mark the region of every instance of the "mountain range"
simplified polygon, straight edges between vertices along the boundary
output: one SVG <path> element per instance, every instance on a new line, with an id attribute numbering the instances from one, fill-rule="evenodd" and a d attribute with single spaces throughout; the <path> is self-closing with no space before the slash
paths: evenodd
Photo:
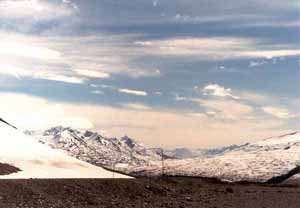
<path id="1" fill-rule="evenodd" d="M 158 148 L 147 148 L 127 136 L 120 138 L 108 138 L 103 136 L 98 133 L 87 130 L 80 130 L 67 127 L 58 126 L 46 130 L 36 131 L 25 131 L 24 133 L 37 139 L 41 143 L 46 144 L 55 149 L 60 150 L 71 156 L 98 166 L 110 169 L 123 170 L 121 167 L 125 167 L 129 166 L 138 167 L 153 166 L 150 164 L 161 160 L 161 150 Z M 167 158 L 166 154 L 163 158 Z"/>
<path id="2" fill-rule="evenodd" d="M 174 160 L 166 160 L 164 163 L 164 173 L 168 175 L 179 176 L 186 176 L 203 177 L 216 178 L 221 180 L 234 182 L 238 181 L 259 182 L 283 182 L 287 180 L 292 180 L 299 181 L 300 175 L 300 132 L 294 132 L 292 133 L 266 139 L 256 142 L 245 144 L 219 155 L 204 157 L 200 157 L 188 159 Z M 156 175 L 161 174 L 161 165 L 158 163 L 150 168 L 141 167 L 131 171 L 147 175 Z"/>
<path id="3" fill-rule="evenodd" d="M 87 130 L 79 130 L 67 127 L 58 126 L 50 129 L 38 131 L 26 131 L 26 134 L 35 138 L 40 142 L 48 145 L 53 148 L 64 152 L 71 156 L 92 164 L 135 176 L 158 176 L 162 174 L 177 176 L 186 176 L 215 178 L 226 181 L 239 181 L 262 182 L 293 180 L 298 181 L 300 169 L 300 132 L 296 132 L 266 139 L 257 142 L 212 149 L 199 149 L 193 150 L 185 148 L 180 148 L 172 150 L 163 150 L 160 148 L 148 148 L 140 144 L 127 136 L 120 138 L 110 138 L 104 137 L 97 133 Z"/>

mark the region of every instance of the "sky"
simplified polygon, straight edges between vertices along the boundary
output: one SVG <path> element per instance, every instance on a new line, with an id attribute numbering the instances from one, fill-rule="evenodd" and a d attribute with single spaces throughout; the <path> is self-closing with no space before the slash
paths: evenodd
<path id="1" fill-rule="evenodd" d="M 118 137 L 127 135 L 148 146 L 172 148 L 177 147 L 205 148 L 245 143 L 293 131 L 299 130 L 300 112 L 300 75 L 299 71 L 300 59 L 300 4 L 298 0 L 226 0 L 133 0 L 129 1 L 117 0 L 0 0 L 0 116 L 22 129 L 43 129 L 59 125 L 96 130 L 105 136 Z"/>

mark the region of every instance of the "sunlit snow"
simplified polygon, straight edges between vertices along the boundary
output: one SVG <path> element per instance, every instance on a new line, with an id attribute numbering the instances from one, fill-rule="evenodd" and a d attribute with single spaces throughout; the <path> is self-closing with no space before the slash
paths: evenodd
<path id="1" fill-rule="evenodd" d="M 127 176 L 110 172 L 103 169 L 81 161 L 63 154 L 63 153 L 55 150 L 45 145 L 41 144 L 31 137 L 27 136 L 4 123 L 0 122 L 0 163 L 7 163 L 21 169 L 22 171 L 8 175 L 0 176 L 0 178 L 72 178 L 110 178 L 114 177 L 119 178 L 127 178 Z"/>

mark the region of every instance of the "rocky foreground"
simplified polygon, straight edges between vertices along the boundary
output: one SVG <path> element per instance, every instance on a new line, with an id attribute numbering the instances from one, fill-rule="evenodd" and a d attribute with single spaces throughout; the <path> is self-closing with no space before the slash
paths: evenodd
<path id="1" fill-rule="evenodd" d="M 255 207 L 274 208 L 299 207 L 300 203 L 300 188 L 296 186 L 279 185 L 237 184 L 220 183 L 215 181 L 193 178 L 165 178 L 163 179 L 77 179 L 60 179 L 12 180 L 0 180 L 0 207 L 11 208 L 21 207 L 44 208 L 101 208 L 125 208 L 134 207 L 139 208 L 143 207 L 148 208 L 193 208 L 206 207 L 217 208 L 236 207 L 251 208 Z"/>

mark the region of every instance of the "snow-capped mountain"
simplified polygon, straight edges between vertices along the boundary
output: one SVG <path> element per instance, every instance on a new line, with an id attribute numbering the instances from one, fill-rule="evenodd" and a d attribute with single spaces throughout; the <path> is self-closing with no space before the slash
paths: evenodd
<path id="1" fill-rule="evenodd" d="M 0 163 L 9 167 L 13 167 L 19 171 L 7 175 L 0 175 L 0 178 L 110 178 L 113 176 L 119 178 L 127 178 L 127 176 L 113 173 L 104 169 L 79 160 L 66 155 L 59 151 L 53 149 L 46 145 L 41 144 L 35 139 L 25 135 L 10 124 L 1 119 L 0 122 Z"/>
<path id="2" fill-rule="evenodd" d="M 176 160 L 166 160 L 164 163 L 164 173 L 168 175 L 175 175 L 194 176 L 216 178 L 221 180 L 238 181 L 267 182 L 280 182 L 292 177 L 296 179 L 300 177 L 300 132 L 294 132 L 294 133 L 283 135 L 278 137 L 274 137 L 257 142 L 252 143 L 248 143 L 225 153 L 221 155 L 217 155 L 212 157 L 204 157 L 190 159 Z M 133 170 L 136 172 L 147 175 L 156 175 L 161 174 L 162 170 L 161 164 L 157 162 L 156 166 L 152 166 L 151 168 L 143 168 L 143 167 Z"/>
<path id="3" fill-rule="evenodd" d="M 148 149 L 126 136 L 119 139 L 117 138 L 106 138 L 95 132 L 84 130 L 78 130 L 67 127 L 58 126 L 44 131 L 26 131 L 25 133 L 32 136 L 42 143 L 47 144 L 53 148 L 61 150 L 67 153 L 68 155 L 101 167 L 112 168 L 126 172 L 128 166 L 141 167 L 151 166 L 153 162 L 161 160 L 161 151 L 158 149 Z"/>
<path id="4" fill-rule="evenodd" d="M 288 178 L 292 178 L 296 179 L 300 178 L 300 160 L 300 132 L 297 132 L 267 139 L 257 142 L 240 145 L 234 145 L 226 147 L 213 149 L 199 149 L 195 150 L 183 149 L 168 150 L 163 152 L 164 161 L 162 164 L 162 153 L 160 149 L 148 149 L 128 137 L 119 138 L 106 138 L 97 133 L 84 130 L 77 130 L 70 128 L 57 127 L 44 131 L 26 132 L 36 138 L 41 142 L 49 145 L 55 149 L 59 149 L 81 160 L 103 167 L 110 168 L 136 176 L 157 176 L 163 173 L 167 175 L 178 175 L 217 178 L 221 180 L 262 182 L 273 181 L 282 181 Z"/>

